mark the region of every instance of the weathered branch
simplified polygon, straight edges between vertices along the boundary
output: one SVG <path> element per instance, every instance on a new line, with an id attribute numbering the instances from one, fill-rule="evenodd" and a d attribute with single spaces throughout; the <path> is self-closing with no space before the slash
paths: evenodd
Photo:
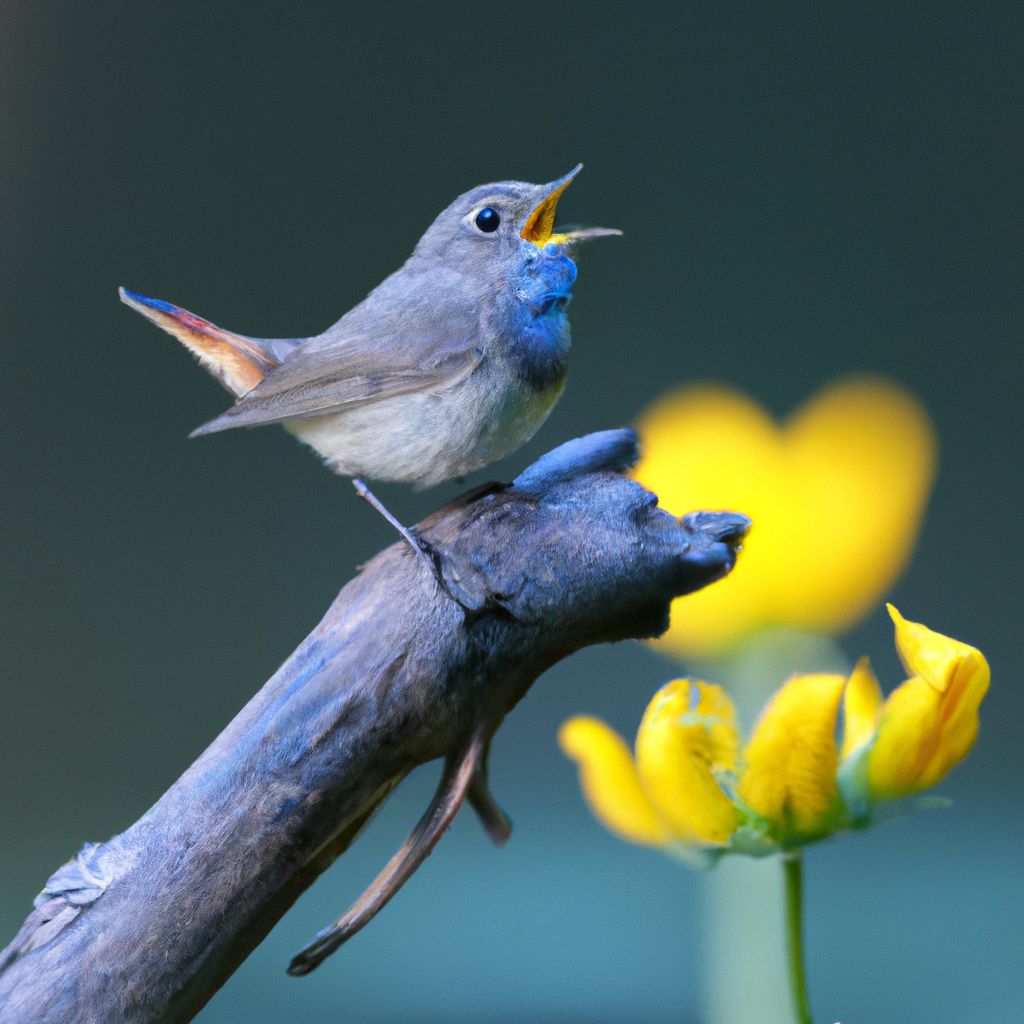
<path id="1" fill-rule="evenodd" d="M 370 919 L 431 850 L 466 796 L 497 843 L 507 838 L 509 826 L 486 786 L 486 753 L 493 731 L 541 672 L 566 655 L 587 644 L 660 634 L 666 627 L 670 600 L 727 574 L 747 524 L 741 515 L 699 513 L 678 521 L 657 507 L 655 498 L 621 473 L 635 459 L 635 439 L 630 431 L 611 431 L 570 442 L 541 459 L 511 483 L 469 493 L 415 528 L 439 555 L 448 590 L 460 596 L 457 604 L 404 542 L 382 551 L 338 596 L 320 624 L 202 755 L 140 820 L 107 843 L 89 846 L 51 877 L 19 934 L 0 956 L 0 1019 L 6 1024 L 137 1024 L 190 1021 L 307 886 L 346 848 L 388 792 L 416 765 L 442 756 L 448 764 L 435 801 L 402 849 L 352 910 L 294 959 L 292 973 L 305 973 Z"/>

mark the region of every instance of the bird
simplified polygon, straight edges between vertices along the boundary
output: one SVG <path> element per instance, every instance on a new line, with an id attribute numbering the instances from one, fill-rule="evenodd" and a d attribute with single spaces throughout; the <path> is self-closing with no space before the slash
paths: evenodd
<path id="1" fill-rule="evenodd" d="M 478 186 L 458 197 L 430 225 L 405 263 L 323 333 L 308 338 L 256 339 L 228 331 L 176 305 L 120 288 L 120 300 L 178 339 L 237 398 L 232 408 L 192 432 L 192 437 L 238 428 L 280 424 L 317 452 L 335 473 L 353 478 L 359 493 L 375 502 L 363 479 L 408 483 L 419 489 L 462 477 L 509 454 L 530 439 L 545 420 L 564 389 L 570 340 L 567 312 L 577 271 L 570 254 L 579 241 L 622 232 L 601 228 L 555 231 L 557 202 L 581 166 L 544 185 L 509 180 Z"/>

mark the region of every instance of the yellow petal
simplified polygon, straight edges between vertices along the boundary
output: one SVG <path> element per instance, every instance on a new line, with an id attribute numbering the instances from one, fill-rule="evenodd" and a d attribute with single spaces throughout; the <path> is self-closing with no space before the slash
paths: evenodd
<path id="1" fill-rule="evenodd" d="M 846 681 L 842 675 L 814 674 L 793 676 L 774 696 L 762 713 L 745 752 L 745 765 L 738 788 L 740 799 L 752 810 L 770 820 L 778 839 L 812 834 L 822 827 L 837 795 L 836 774 L 838 755 L 835 739 L 836 717 Z"/>
<path id="2" fill-rule="evenodd" d="M 912 397 L 893 384 L 876 379 L 849 378 L 822 390 L 781 428 L 747 397 L 723 387 L 699 386 L 670 393 L 644 413 L 639 422 L 644 455 L 635 472 L 638 480 L 660 496 L 662 506 L 675 514 L 701 509 L 741 511 L 755 522 L 736 569 L 727 579 L 674 604 L 672 626 L 662 643 L 681 656 L 709 655 L 726 649 L 757 626 L 773 624 L 828 632 L 843 630 L 862 617 L 905 564 L 914 541 L 934 471 L 935 441 L 928 417 Z"/>
<path id="3" fill-rule="evenodd" d="M 897 647 L 908 671 L 916 673 L 891 694 L 881 710 L 875 744 L 871 750 L 868 768 L 868 788 L 874 799 L 890 799 L 925 790 L 945 777 L 969 752 L 979 731 L 978 710 L 990 683 L 990 668 L 979 650 L 903 618 L 895 608 L 888 606 L 896 628 Z"/>
<path id="4" fill-rule="evenodd" d="M 931 630 L 922 624 L 906 620 L 892 604 L 887 604 L 887 609 L 895 627 L 895 642 L 902 662 L 909 675 L 919 676 L 941 693 L 956 683 L 956 678 L 967 666 L 973 671 L 984 659 L 978 650 L 966 644 Z"/>
<path id="5" fill-rule="evenodd" d="M 681 679 L 663 686 L 649 704 L 638 731 L 636 746 L 637 771 L 647 794 L 677 841 L 683 844 L 711 846 L 727 844 L 738 823 L 737 810 L 716 781 L 715 773 L 731 771 L 735 768 L 738 740 L 734 707 L 722 688 L 714 685 Z"/>
<path id="6" fill-rule="evenodd" d="M 846 685 L 843 698 L 844 724 L 841 758 L 845 760 L 850 754 L 874 735 L 879 710 L 883 702 L 883 694 L 867 657 L 862 657 L 855 667 Z"/>
<path id="7" fill-rule="evenodd" d="M 642 845 L 665 846 L 671 838 L 667 827 L 660 819 L 640 783 L 630 750 L 620 736 L 602 721 L 590 717 L 578 716 L 565 721 L 559 732 L 559 743 L 564 753 L 579 765 L 581 789 L 592 812 L 605 827 L 625 840 Z"/>

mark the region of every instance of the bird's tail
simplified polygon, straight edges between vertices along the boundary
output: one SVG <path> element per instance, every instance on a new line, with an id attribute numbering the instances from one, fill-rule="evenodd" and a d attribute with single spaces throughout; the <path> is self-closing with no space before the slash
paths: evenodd
<path id="1" fill-rule="evenodd" d="M 199 362 L 230 391 L 237 396 L 244 395 L 264 379 L 269 372 L 280 365 L 281 359 L 271 351 L 271 347 L 285 344 L 254 339 L 225 330 L 173 304 L 134 293 L 122 287 L 118 290 L 121 301 L 176 338 L 195 355 Z"/>

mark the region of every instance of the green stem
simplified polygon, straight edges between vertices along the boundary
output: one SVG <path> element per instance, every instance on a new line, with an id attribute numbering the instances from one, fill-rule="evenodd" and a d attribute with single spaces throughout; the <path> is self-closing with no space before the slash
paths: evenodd
<path id="1" fill-rule="evenodd" d="M 802 856 L 800 852 L 792 852 L 783 856 L 785 886 L 787 948 L 790 983 L 795 1021 L 799 1024 L 813 1024 L 809 1005 L 804 960 L 803 921 L 803 887 Z"/>

